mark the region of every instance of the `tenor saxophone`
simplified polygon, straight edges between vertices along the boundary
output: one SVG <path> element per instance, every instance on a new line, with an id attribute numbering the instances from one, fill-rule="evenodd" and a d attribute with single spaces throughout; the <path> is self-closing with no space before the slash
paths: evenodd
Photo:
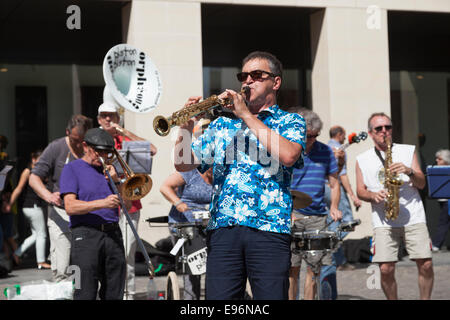
<path id="1" fill-rule="evenodd" d="M 231 99 L 220 99 L 217 95 L 213 95 L 208 98 L 198 103 L 190 105 L 175 112 L 169 117 L 165 117 L 160 115 L 155 117 L 153 123 L 153 127 L 156 133 L 161 136 L 165 136 L 169 134 L 171 128 L 175 126 L 179 126 L 187 122 L 191 118 L 210 110 L 233 103 Z M 246 86 L 242 88 L 239 94 L 246 94 L 250 88 Z"/>
<path id="2" fill-rule="evenodd" d="M 398 218 L 399 212 L 399 194 L 400 186 L 404 183 L 401 179 L 396 173 L 392 173 L 389 168 L 392 163 L 392 144 L 390 138 L 386 137 L 384 142 L 387 144 L 387 148 L 385 157 L 384 170 L 385 178 L 384 182 L 384 186 L 388 193 L 385 204 L 385 214 L 386 218 L 390 220 L 394 220 Z"/>

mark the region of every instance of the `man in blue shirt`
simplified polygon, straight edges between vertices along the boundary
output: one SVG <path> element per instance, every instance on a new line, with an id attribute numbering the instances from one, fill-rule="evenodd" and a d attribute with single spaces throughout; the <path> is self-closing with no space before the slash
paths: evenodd
<path id="1" fill-rule="evenodd" d="M 206 283 L 206 299 L 243 299 L 245 290 L 246 281 L 248 277 L 254 299 L 288 299 L 290 255 L 290 216 L 292 208 L 292 200 L 289 190 L 292 167 L 301 167 L 306 133 L 305 122 L 301 116 L 282 111 L 276 103 L 277 93 L 281 86 L 282 66 L 278 59 L 270 53 L 262 52 L 253 52 L 243 59 L 242 71 L 236 75 L 243 88 L 248 87 L 248 92 L 242 95 L 228 89 L 218 97 L 230 99 L 234 103 L 226 105 L 236 118 L 218 117 L 193 144 L 192 149 L 188 148 L 191 144 L 194 121 L 190 121 L 180 128 L 175 150 L 175 166 L 178 171 L 188 171 L 199 166 L 202 172 L 213 166 L 213 195 L 210 207 L 211 217 L 208 227 L 208 253 Z M 199 103 L 200 97 L 191 97 L 186 105 Z"/>
<path id="2" fill-rule="evenodd" d="M 301 109 L 297 112 L 304 117 L 307 125 L 307 132 L 306 153 L 304 157 L 304 167 L 299 169 L 294 169 L 291 186 L 291 190 L 299 191 L 307 194 L 312 198 L 312 202 L 308 207 L 292 211 L 295 230 L 299 231 L 320 230 L 325 229 L 328 211 L 333 220 L 337 221 L 342 218 L 342 214 L 338 209 L 340 194 L 337 172 L 338 168 L 333 152 L 330 147 L 316 140 L 319 135 L 322 128 L 322 122 L 317 114 L 310 110 L 306 109 Z M 302 259 L 301 253 L 293 253 L 291 261 L 289 298 L 293 300 L 297 297 L 298 280 Z M 317 289 L 314 280 L 314 273 L 311 267 L 308 266 L 305 281 L 304 300 L 313 300 Z M 331 258 L 328 254 L 323 258 L 319 255 L 314 257 L 308 257 L 308 263 L 314 265 L 320 262 L 325 265 L 331 263 Z M 329 211 L 324 200 L 325 183 L 325 179 L 329 180 L 332 195 Z"/>

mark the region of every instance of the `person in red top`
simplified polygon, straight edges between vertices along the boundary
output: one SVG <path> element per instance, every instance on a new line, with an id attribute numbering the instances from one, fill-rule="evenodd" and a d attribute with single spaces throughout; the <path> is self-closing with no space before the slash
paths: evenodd
<path id="1" fill-rule="evenodd" d="M 146 141 L 132 132 L 124 128 L 119 125 L 120 120 L 120 116 L 118 112 L 119 106 L 112 102 L 106 101 L 99 106 L 97 119 L 100 127 L 109 133 L 114 138 L 115 144 L 115 148 L 118 150 L 122 149 L 123 141 Z M 126 283 L 124 297 L 125 300 L 133 300 L 135 293 L 135 255 L 137 242 L 125 216 L 121 214 L 119 223 L 123 236 L 127 265 Z M 140 216 L 140 210 L 142 207 L 141 201 L 137 200 L 132 202 L 132 207 L 128 212 L 133 222 L 135 229 L 138 230 L 138 223 Z M 152 144 L 150 144 L 150 150 L 151 156 L 155 155 L 157 151 L 156 147 Z"/>

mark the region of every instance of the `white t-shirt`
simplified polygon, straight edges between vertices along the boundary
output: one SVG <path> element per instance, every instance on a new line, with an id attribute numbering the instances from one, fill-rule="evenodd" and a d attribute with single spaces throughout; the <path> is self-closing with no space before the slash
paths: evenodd
<path id="1" fill-rule="evenodd" d="M 408 176 L 404 174 L 399 174 L 404 183 L 400 187 L 399 198 L 400 210 L 398 218 L 394 220 L 390 220 L 386 219 L 384 210 L 385 206 L 385 202 L 376 203 L 372 202 L 372 220 L 373 228 L 384 227 L 400 227 L 407 226 L 419 223 L 426 223 L 424 207 L 417 188 L 413 186 Z M 364 184 L 366 185 L 368 191 L 377 192 L 384 189 L 384 167 L 373 147 L 365 152 L 357 156 L 356 160 L 361 170 Z M 408 167 L 411 167 L 414 154 L 415 146 L 411 145 L 398 144 L 394 144 L 392 148 L 392 163 L 400 162 L 404 164 Z M 384 160 L 385 155 L 383 151 L 380 152 Z"/>

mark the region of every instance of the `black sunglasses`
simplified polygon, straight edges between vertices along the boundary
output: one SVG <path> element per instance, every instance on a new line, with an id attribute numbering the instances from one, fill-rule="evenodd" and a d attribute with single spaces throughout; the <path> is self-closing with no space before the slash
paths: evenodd
<path id="1" fill-rule="evenodd" d="M 270 72 L 265 71 L 261 70 L 253 70 L 255 71 L 247 72 L 241 72 L 236 75 L 238 80 L 238 81 L 242 82 L 246 80 L 248 77 L 249 74 L 253 80 L 258 81 L 263 79 L 263 77 L 262 77 L 264 73 L 267 74 L 272 77 L 276 77 L 276 75 Z"/>
<path id="2" fill-rule="evenodd" d="M 307 138 L 311 139 L 312 138 L 316 138 L 321 134 L 315 134 L 313 135 L 307 135 Z"/>
<path id="3" fill-rule="evenodd" d="M 377 133 L 382 131 L 382 130 L 384 127 L 386 131 L 390 130 L 392 129 L 392 125 L 385 125 L 383 126 L 378 126 L 374 128 L 375 132 L 377 132 Z"/>

